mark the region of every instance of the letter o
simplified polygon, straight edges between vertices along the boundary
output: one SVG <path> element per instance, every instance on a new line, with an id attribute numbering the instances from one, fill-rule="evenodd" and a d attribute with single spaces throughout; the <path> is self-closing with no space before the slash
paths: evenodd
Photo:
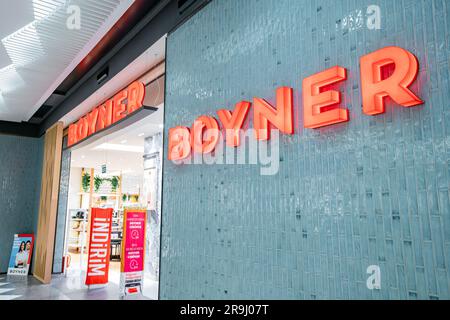
<path id="1" fill-rule="evenodd" d="M 209 153 L 213 151 L 216 146 L 218 142 L 220 132 L 219 127 L 217 120 L 213 117 L 203 115 L 197 118 L 194 122 L 191 132 L 191 144 L 194 152 L 199 153 Z"/>

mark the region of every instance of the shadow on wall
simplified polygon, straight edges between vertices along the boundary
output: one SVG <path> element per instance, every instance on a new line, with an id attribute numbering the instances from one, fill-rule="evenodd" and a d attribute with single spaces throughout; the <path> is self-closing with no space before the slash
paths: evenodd
<path id="1" fill-rule="evenodd" d="M 13 240 L 14 233 L 32 233 L 36 234 L 38 217 L 39 205 L 40 187 L 42 171 L 43 151 L 44 147 L 43 138 L 35 138 L 0 135 L 0 235 L 0 273 L 6 273 Z"/>

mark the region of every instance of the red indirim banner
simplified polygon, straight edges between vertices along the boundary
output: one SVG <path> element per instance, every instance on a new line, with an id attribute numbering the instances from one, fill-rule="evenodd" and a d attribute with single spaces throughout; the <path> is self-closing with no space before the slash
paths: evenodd
<path id="1" fill-rule="evenodd" d="M 113 208 L 108 209 L 92 208 L 91 213 L 90 236 L 88 256 L 88 265 L 87 270 L 86 285 L 92 285 L 105 284 L 108 282 L 110 247 Z"/>

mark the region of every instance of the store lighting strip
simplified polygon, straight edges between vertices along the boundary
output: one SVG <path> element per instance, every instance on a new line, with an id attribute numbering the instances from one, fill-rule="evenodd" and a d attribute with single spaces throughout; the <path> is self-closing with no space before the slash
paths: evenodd
<path id="1" fill-rule="evenodd" d="M 138 146 L 134 146 L 119 144 L 104 143 L 92 149 L 93 150 L 107 150 L 120 151 L 129 152 L 144 153 L 144 147 Z"/>

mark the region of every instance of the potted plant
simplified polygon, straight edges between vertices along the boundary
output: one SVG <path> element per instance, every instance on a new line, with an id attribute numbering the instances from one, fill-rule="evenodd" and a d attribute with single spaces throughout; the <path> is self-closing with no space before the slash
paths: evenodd
<path id="1" fill-rule="evenodd" d="M 82 188 L 84 192 L 88 192 L 90 188 L 90 184 L 91 178 L 89 173 L 84 173 L 82 177 Z"/>
<path id="2" fill-rule="evenodd" d="M 98 192 L 103 182 L 103 179 L 98 176 L 95 176 L 94 179 L 94 188 L 95 192 Z"/>
<path id="3" fill-rule="evenodd" d="M 111 189 L 112 193 L 116 193 L 119 186 L 119 184 L 120 180 L 118 176 L 113 176 L 110 180 L 111 185 Z"/>

